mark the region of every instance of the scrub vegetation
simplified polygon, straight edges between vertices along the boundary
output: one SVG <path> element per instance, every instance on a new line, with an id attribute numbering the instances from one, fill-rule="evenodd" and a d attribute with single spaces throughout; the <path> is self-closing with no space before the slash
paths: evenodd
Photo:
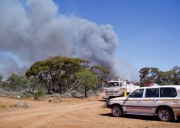
<path id="1" fill-rule="evenodd" d="M 104 76 L 106 76 L 109 74 L 109 70 L 108 70 L 104 67 L 100 65 L 96 65 L 90 66 L 91 65 L 89 60 L 85 60 L 78 58 L 71 58 L 59 56 L 55 56 L 57 57 L 51 57 L 45 60 L 35 62 L 35 63 L 31 65 L 29 69 L 26 72 L 24 76 L 20 76 L 14 73 L 6 80 L 3 81 L 3 76 L 0 76 L 0 92 L 1 96 L 4 96 L 6 92 L 12 92 L 13 94 L 17 93 L 16 97 L 19 96 L 23 99 L 28 99 L 33 97 L 36 101 L 40 99 L 47 94 L 51 95 L 54 94 L 67 95 L 70 97 L 87 97 L 93 93 L 97 93 L 101 87 L 102 82 L 104 82 Z"/>
<path id="2" fill-rule="evenodd" d="M 89 60 L 86 60 L 78 58 L 71 58 L 60 56 L 54 56 L 56 57 L 51 57 L 45 60 L 38 61 L 31 65 L 29 69 L 26 72 L 24 76 L 20 76 L 14 73 L 5 80 L 3 80 L 3 76 L 0 74 L 0 96 L 4 96 L 15 97 L 20 96 L 21 99 L 27 99 L 32 98 L 36 100 L 39 100 L 46 96 L 46 94 L 52 95 L 54 94 L 58 94 L 64 97 L 87 97 L 91 95 L 97 94 L 100 90 L 103 84 L 106 80 L 104 79 L 118 78 L 117 76 L 113 76 L 107 68 L 103 66 L 99 65 L 92 65 Z M 146 86 L 150 83 L 155 83 L 161 85 L 180 85 L 180 67 L 176 66 L 170 70 L 165 72 L 161 71 L 157 68 L 153 67 L 147 67 L 140 69 L 139 74 L 140 72 L 140 80 L 134 84 L 142 86 Z"/>

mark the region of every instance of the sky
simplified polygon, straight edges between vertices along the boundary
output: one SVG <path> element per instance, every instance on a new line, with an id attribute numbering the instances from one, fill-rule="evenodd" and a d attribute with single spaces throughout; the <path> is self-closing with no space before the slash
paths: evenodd
<path id="1" fill-rule="evenodd" d="M 98 24 L 111 24 L 118 36 L 119 40 L 119 47 L 116 52 L 118 58 L 127 60 L 133 63 L 139 70 L 143 67 L 156 67 L 164 71 L 170 70 L 175 66 L 180 66 L 180 49 L 179 51 L 180 45 L 180 0 L 58 0 L 56 1 L 59 5 L 60 9 L 63 13 L 68 14 L 73 12 L 74 14 L 92 21 Z"/>
<path id="2" fill-rule="evenodd" d="M 139 80 L 139 69 L 146 67 L 154 67 L 158 68 L 162 71 L 167 71 L 171 69 L 175 66 L 180 66 L 180 60 L 178 55 L 180 55 L 180 1 L 178 0 L 37 0 L 1 0 L 0 4 L 0 73 L 4 76 L 9 76 L 12 72 L 21 73 L 25 72 L 35 61 L 46 59 L 51 56 L 61 55 L 71 57 L 78 57 L 91 60 L 95 64 L 101 64 L 107 67 L 115 74 L 120 76 L 120 78 L 135 81 Z"/>

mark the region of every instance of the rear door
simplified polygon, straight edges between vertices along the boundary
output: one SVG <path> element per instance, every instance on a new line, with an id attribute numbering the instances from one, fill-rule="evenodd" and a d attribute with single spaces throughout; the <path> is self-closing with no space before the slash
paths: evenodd
<path id="1" fill-rule="evenodd" d="M 144 97 L 146 98 L 143 98 L 142 102 L 143 106 L 143 109 L 144 113 L 148 114 L 149 115 L 154 115 L 155 113 L 155 111 L 157 107 L 159 104 L 160 99 L 159 96 L 160 98 L 159 91 L 160 93 L 159 88 L 155 88 L 151 87 L 153 88 L 146 88 Z"/>

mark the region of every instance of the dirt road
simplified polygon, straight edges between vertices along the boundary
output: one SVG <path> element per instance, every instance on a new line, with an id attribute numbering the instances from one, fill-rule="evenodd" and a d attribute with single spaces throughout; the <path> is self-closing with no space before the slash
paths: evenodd
<path id="1" fill-rule="evenodd" d="M 28 101 L 13 99 L 9 99 L 0 97 L 0 103 L 7 104 L 13 104 L 27 102 L 30 107 L 26 109 L 22 108 L 8 109 L 0 111 L 0 128 L 180 128 L 180 121 L 172 122 L 162 122 L 157 120 L 157 118 L 151 117 L 131 116 L 127 116 L 119 118 L 111 116 L 111 110 L 103 107 L 105 103 L 97 97 L 89 99 L 64 99 L 60 102 L 59 102 L 37 101 L 28 100 Z"/>

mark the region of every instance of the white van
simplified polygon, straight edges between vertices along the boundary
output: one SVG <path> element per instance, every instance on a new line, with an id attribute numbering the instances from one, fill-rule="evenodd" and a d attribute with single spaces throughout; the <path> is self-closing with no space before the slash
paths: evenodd
<path id="1" fill-rule="evenodd" d="M 160 120 L 163 121 L 172 121 L 173 119 L 177 119 L 180 114 L 180 85 L 163 85 L 165 86 L 160 86 L 142 87 L 138 89 L 137 89 L 126 97 L 121 97 L 110 99 L 108 103 L 107 102 L 107 107 L 111 108 L 113 116 L 117 116 L 115 117 L 126 115 L 124 114 L 143 115 L 153 116 L 157 115 Z"/>

